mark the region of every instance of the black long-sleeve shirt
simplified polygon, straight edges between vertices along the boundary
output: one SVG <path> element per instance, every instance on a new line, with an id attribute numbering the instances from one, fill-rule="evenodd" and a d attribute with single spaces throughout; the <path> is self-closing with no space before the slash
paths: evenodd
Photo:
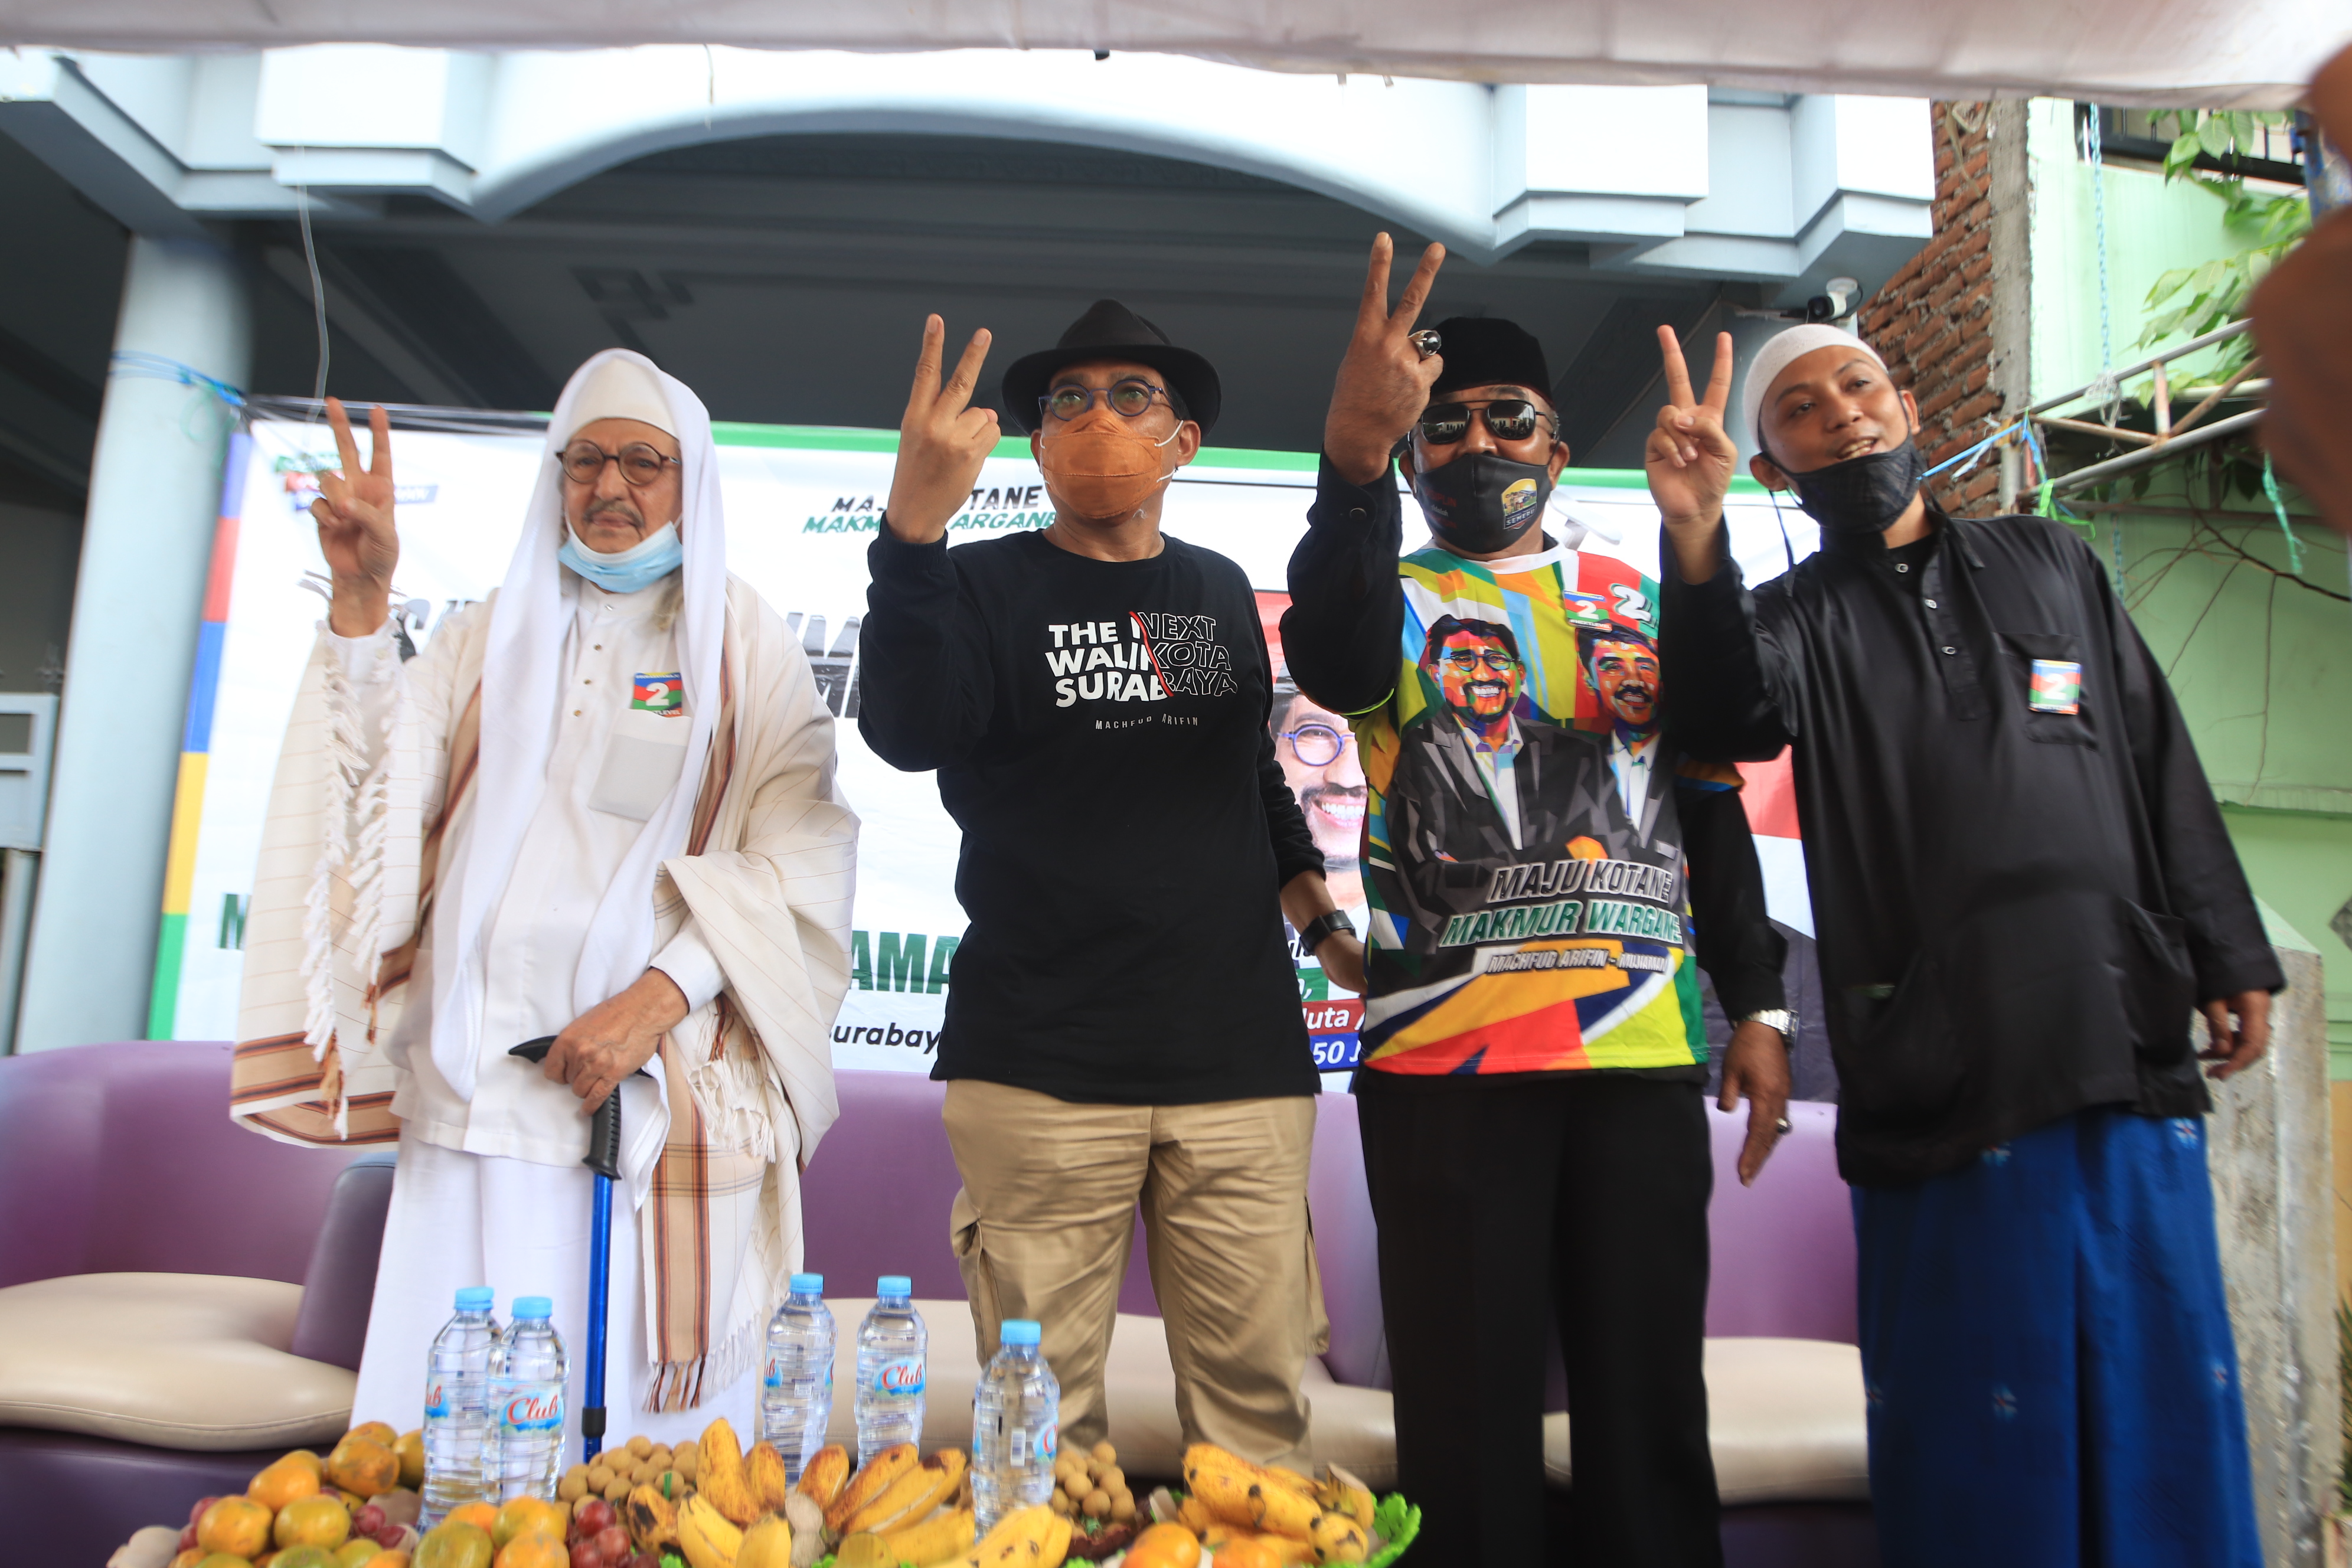
<path id="1" fill-rule="evenodd" d="M 1935 532 L 1906 547 L 1828 535 L 1822 552 L 1749 594 L 1727 553 L 1706 584 L 1685 582 L 1666 551 L 1663 650 L 1669 731 L 1699 755 L 1760 759 L 1793 746 L 1793 769 L 1841 1094 L 1840 1166 L 1857 1184 L 1906 1183 L 1954 1168 L 2002 1140 L 2095 1104 L 2121 1104 L 2148 1115 L 2198 1114 L 2209 1106 L 2189 1039 L 2192 1004 L 2284 983 L 2220 815 L 2164 676 L 2089 549 L 2061 523 L 2028 517 L 1953 521 L 1938 515 Z"/>
<path id="2" fill-rule="evenodd" d="M 1653 740 L 1639 821 L 1627 814 L 1612 759 L 1612 724 L 1579 668 L 1579 631 L 1642 635 L 1654 615 L 1655 584 L 1620 562 L 1559 551 L 1480 564 L 1431 548 L 1402 558 L 1402 501 L 1392 475 L 1358 487 L 1324 461 L 1306 536 L 1293 553 L 1282 641 L 1291 677 L 1323 707 L 1354 716 L 1370 791 L 1366 871 L 1375 906 L 1363 1055 L 1369 1068 L 1396 1071 L 1621 1070 L 1701 1081 L 1707 1072 L 1695 984 L 1685 1008 L 1643 985 L 1649 975 L 1678 976 L 1685 893 L 1692 950 L 1731 1017 L 1782 1006 L 1784 941 L 1770 924 L 1749 825 L 1730 778 L 1695 776 L 1663 740 Z M 1480 790 L 1467 743 L 1426 682 L 1426 637 L 1442 616 L 1509 626 L 1524 664 L 1515 693 L 1522 742 L 1514 763 L 1517 842 Z M 1641 927 L 1645 940 L 1620 941 L 1609 893 L 1633 887 L 1660 917 Z"/>
<path id="3" fill-rule="evenodd" d="M 982 1079 L 1085 1103 L 1179 1104 L 1317 1092 L 1318 1086 L 1279 906 L 1279 889 L 1323 863 L 1274 755 L 1267 726 L 1272 681 L 1255 596 L 1242 571 L 1224 557 L 1171 538 L 1150 560 L 1114 563 L 1076 556 L 1033 532 L 958 545 L 908 545 L 883 529 L 869 550 L 869 614 L 861 636 L 861 731 L 877 754 L 904 771 L 937 770 L 941 800 L 964 834 L 955 888 L 971 924 L 955 953 L 934 1079 Z"/>

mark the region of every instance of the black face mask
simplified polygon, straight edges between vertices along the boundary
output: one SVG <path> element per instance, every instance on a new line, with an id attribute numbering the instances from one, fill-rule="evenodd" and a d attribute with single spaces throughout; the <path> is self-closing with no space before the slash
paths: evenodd
<path id="1" fill-rule="evenodd" d="M 1472 555 L 1491 555 L 1512 546 L 1540 521 L 1554 484 L 1548 465 L 1518 463 L 1492 453 L 1465 454 L 1441 467 L 1415 472 L 1413 491 L 1437 540 L 1449 548 Z"/>
<path id="2" fill-rule="evenodd" d="M 1828 532 L 1861 538 L 1885 532 L 1901 517 L 1917 493 L 1924 475 L 1924 458 L 1908 434 L 1901 446 L 1841 461 L 1802 474 L 1782 468 L 1791 482 L 1799 506 Z"/>

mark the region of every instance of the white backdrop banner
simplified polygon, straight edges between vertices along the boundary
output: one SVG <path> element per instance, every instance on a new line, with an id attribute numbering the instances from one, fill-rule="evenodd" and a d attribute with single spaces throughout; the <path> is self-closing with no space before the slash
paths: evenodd
<path id="1" fill-rule="evenodd" d="M 859 732 L 858 637 L 866 607 L 866 556 L 888 486 L 896 434 L 722 425 L 719 434 L 731 565 L 798 631 L 836 716 L 840 784 L 862 820 L 849 994 L 834 1033 L 835 1066 L 929 1071 L 941 1021 L 952 955 L 967 923 L 952 891 L 960 839 L 929 773 L 899 773 L 867 750 Z M 236 509 L 215 564 L 205 651 L 192 700 L 191 746 L 173 850 L 174 870 L 156 984 L 156 1031 L 186 1040 L 234 1037 L 244 922 L 275 763 L 301 670 L 324 609 L 323 564 L 307 508 L 334 447 L 325 427 L 265 420 L 253 426 Z M 539 437 L 401 431 L 395 435 L 401 556 L 394 601 L 407 634 L 421 649 L 451 610 L 480 598 L 504 575 L 541 457 Z M 1306 455 L 1208 448 L 1173 486 L 1164 515 L 1167 531 L 1237 561 L 1257 590 L 1270 635 L 1286 600 L 1286 567 L 1312 494 L 1316 459 Z M 1552 529 L 1590 530 L 1589 544 L 1655 574 L 1657 519 L 1639 474 L 1570 470 L 1556 493 Z M 1003 442 L 950 534 L 957 542 L 1045 526 L 1052 512 L 1024 442 Z M 1733 545 L 1753 581 L 1775 574 L 1815 547 L 1811 522 L 1791 510 L 1782 517 L 1750 486 L 1732 497 Z M 1358 1006 L 1310 962 L 1300 966 L 1300 994 L 1322 1067 L 1336 1073 L 1353 1066 Z M 1812 928 L 1794 837 L 1761 839 L 1775 918 L 1807 932 Z M 195 719 L 209 709 L 209 741 Z"/>

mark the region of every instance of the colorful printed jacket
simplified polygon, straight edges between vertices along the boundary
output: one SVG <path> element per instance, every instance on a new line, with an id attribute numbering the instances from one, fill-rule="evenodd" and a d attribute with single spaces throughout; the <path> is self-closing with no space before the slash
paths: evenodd
<path id="1" fill-rule="evenodd" d="M 1307 537 L 1293 555 L 1282 641 L 1292 678 L 1323 707 L 1349 715 L 1369 790 L 1363 859 L 1371 919 L 1360 1062 L 1372 1069 L 1417 1075 L 1612 1069 L 1703 1078 L 1707 1058 L 1695 961 L 1707 971 L 1730 1017 L 1781 1005 L 1782 940 L 1770 925 L 1735 770 L 1674 756 L 1659 731 L 1656 583 L 1620 561 L 1559 547 L 1486 565 L 1431 546 L 1399 559 L 1402 506 L 1392 479 L 1353 487 L 1325 464 Z"/>

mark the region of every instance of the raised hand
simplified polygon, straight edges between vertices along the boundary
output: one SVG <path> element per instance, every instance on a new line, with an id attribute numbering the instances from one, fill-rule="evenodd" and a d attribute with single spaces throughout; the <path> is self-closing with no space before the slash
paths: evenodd
<path id="1" fill-rule="evenodd" d="M 992 339 L 986 328 L 974 333 L 953 372 L 942 385 L 944 324 L 939 314 L 928 316 L 914 381 L 900 428 L 900 438 L 887 508 L 887 524 L 895 537 L 911 543 L 928 543 L 943 537 L 950 521 L 969 499 L 982 468 L 1000 439 L 997 411 L 969 406 Z"/>
<path id="2" fill-rule="evenodd" d="M 1344 477 L 1359 485 L 1370 483 L 1385 470 L 1390 453 L 1427 405 L 1430 388 L 1443 369 L 1442 353 L 1423 359 L 1411 339 L 1414 323 L 1428 297 L 1445 253 L 1441 244 L 1428 246 L 1392 312 L 1386 302 L 1393 247 L 1389 234 L 1375 237 L 1356 327 L 1336 380 L 1326 425 L 1325 451 Z"/>
<path id="3" fill-rule="evenodd" d="M 1702 582 L 1713 574 L 1716 533 L 1738 459 L 1737 447 L 1723 424 L 1735 361 L 1730 333 L 1717 333 L 1715 363 L 1704 399 L 1695 395 L 1679 337 L 1669 325 L 1657 330 L 1670 401 L 1662 408 L 1645 444 L 1644 463 L 1649 487 L 1686 581 Z"/>
<path id="4" fill-rule="evenodd" d="M 339 399 L 328 398 L 325 408 L 338 446 L 341 471 L 319 473 L 320 496 L 310 504 L 321 549 L 333 581 L 329 622 L 337 636 L 369 637 L 382 626 L 387 615 L 390 582 L 400 553 L 394 521 L 394 489 L 387 414 L 380 405 L 371 412 L 373 447 L 370 464 L 362 469 L 347 413 Z"/>

